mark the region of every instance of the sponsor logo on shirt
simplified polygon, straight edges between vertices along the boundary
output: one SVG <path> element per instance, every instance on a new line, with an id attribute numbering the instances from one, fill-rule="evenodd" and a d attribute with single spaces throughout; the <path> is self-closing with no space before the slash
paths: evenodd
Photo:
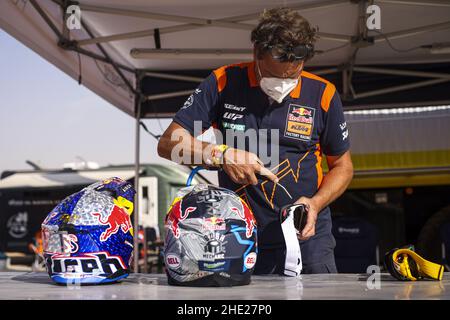
<path id="1" fill-rule="evenodd" d="M 235 105 L 226 103 L 224 105 L 225 109 L 233 110 L 235 111 L 242 112 L 247 108 L 245 107 L 239 107 Z"/>
<path id="2" fill-rule="evenodd" d="M 230 112 L 225 112 L 223 116 L 224 119 L 235 120 L 242 119 L 243 117 L 243 115 L 242 114 L 238 114 Z"/>
<path id="3" fill-rule="evenodd" d="M 224 107 L 226 110 L 222 117 L 223 119 L 228 120 L 228 121 L 223 121 L 222 124 L 224 128 L 225 129 L 229 129 L 237 131 L 245 131 L 245 125 L 243 124 L 237 124 L 229 121 L 237 121 L 237 120 L 245 118 L 243 114 L 240 114 L 247 108 L 245 107 L 241 107 L 231 104 L 226 103 L 225 102 Z"/>
<path id="4" fill-rule="evenodd" d="M 191 94 L 185 102 L 182 108 L 180 109 L 185 109 L 189 107 L 193 104 L 194 100 L 194 94 L 196 95 L 202 92 L 200 88 L 199 90 L 198 88 L 193 92 L 195 93 Z"/>
<path id="5" fill-rule="evenodd" d="M 342 122 L 344 123 L 339 124 L 339 126 L 342 132 L 342 140 L 345 141 L 348 137 L 348 130 L 346 122 Z"/>
<path id="6" fill-rule="evenodd" d="M 231 129 L 237 131 L 245 131 L 245 125 L 243 124 L 238 124 L 226 122 L 222 122 L 224 129 Z"/>
<path id="7" fill-rule="evenodd" d="M 286 124 L 284 136 L 290 138 L 301 140 L 310 141 L 312 134 L 314 125 L 314 121 L 315 109 L 310 107 L 303 106 L 292 104 L 290 104 L 289 107 L 286 120 Z"/>

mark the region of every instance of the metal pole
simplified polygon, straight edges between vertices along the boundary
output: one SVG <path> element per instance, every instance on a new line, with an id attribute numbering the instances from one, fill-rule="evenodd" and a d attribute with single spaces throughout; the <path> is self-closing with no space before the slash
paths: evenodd
<path id="1" fill-rule="evenodd" d="M 136 16 L 141 18 L 162 19 L 170 21 L 189 21 L 191 23 L 179 25 L 160 28 L 160 34 L 165 34 L 211 26 L 230 28 L 236 29 L 249 30 L 253 29 L 255 25 L 236 23 L 242 21 L 258 19 L 260 13 L 255 13 L 220 19 L 205 19 L 189 17 L 184 17 L 151 13 L 147 12 L 141 12 L 112 8 L 101 7 L 85 5 L 81 5 L 82 10 L 93 11 L 111 14 L 128 15 Z M 80 40 L 80 45 L 85 45 L 95 43 L 143 37 L 144 36 L 152 36 L 154 29 L 139 31 L 90 39 Z M 332 0 L 320 3 L 308 4 L 301 4 L 289 6 L 293 9 L 303 11 L 328 8 L 347 3 L 349 0 Z M 332 40 L 341 41 L 348 41 L 348 36 L 322 33 L 322 37 Z"/>
<path id="2" fill-rule="evenodd" d="M 286 6 L 295 10 L 299 10 L 302 12 L 309 10 L 324 9 L 345 4 L 353 4 L 347 0 L 329 0 L 331 1 L 315 2 L 306 4 L 304 3 L 293 4 Z M 248 14 L 238 16 L 221 19 L 219 20 L 224 21 L 232 22 L 243 21 L 254 20 L 258 19 L 260 12 L 256 13 Z"/>
<path id="3" fill-rule="evenodd" d="M 134 272 L 137 273 L 139 272 L 139 237 L 138 239 L 139 231 L 139 196 L 140 192 L 139 187 L 140 160 L 140 126 L 141 108 L 141 104 L 140 93 L 135 94 L 135 110 L 137 110 L 136 114 L 135 141 L 135 172 L 134 185 L 136 192 L 134 206 Z M 139 87 L 140 77 L 136 76 L 137 85 L 135 86 Z"/>
<path id="4" fill-rule="evenodd" d="M 145 37 L 154 36 L 154 29 L 147 29 L 139 31 L 117 34 L 106 36 L 100 36 L 95 38 L 89 39 L 84 39 L 77 42 L 79 46 L 83 46 L 98 43 L 110 42 L 114 41 L 127 40 Z M 351 36 L 345 35 L 328 33 L 318 32 L 318 36 L 323 39 L 345 42 L 349 42 L 351 40 Z M 182 31 L 185 29 L 178 26 L 171 27 L 161 28 L 161 34 L 171 33 L 175 31 Z M 250 26 L 253 28 L 255 26 Z"/>
<path id="5" fill-rule="evenodd" d="M 143 242 L 144 257 L 143 255 L 144 262 L 143 269 L 143 273 L 148 273 L 148 244 L 147 239 L 146 232 L 145 228 L 143 228 L 144 232 L 143 231 L 143 236 L 144 244 Z"/>
<path id="6" fill-rule="evenodd" d="M 43 9 L 39 6 L 35 0 L 30 0 L 30 2 L 35 9 L 42 18 L 52 30 L 57 37 L 60 42 L 63 38 L 63 36 L 56 26 L 50 18 Z"/>
<path id="7" fill-rule="evenodd" d="M 431 32 L 441 30 L 449 29 L 450 27 L 450 21 L 445 22 L 431 25 L 414 28 L 409 28 L 411 29 L 397 31 L 385 34 L 383 35 L 385 36 L 379 35 L 375 36 L 374 39 L 375 43 L 383 41 L 386 41 L 386 37 L 390 40 L 396 39 L 413 36 L 419 34 Z"/>
<path id="8" fill-rule="evenodd" d="M 346 69 L 342 70 L 342 74 L 343 88 L 343 97 L 347 99 L 349 96 L 349 82 L 348 71 L 349 70 Z"/>
<path id="9" fill-rule="evenodd" d="M 90 45 L 88 44 L 109 42 L 122 40 L 126 40 L 144 37 L 151 36 L 155 35 L 154 34 L 154 29 L 149 29 L 151 30 L 145 30 L 133 32 L 118 34 L 107 36 L 102 36 L 90 39 L 86 39 L 80 40 L 77 42 L 79 46 Z"/>
<path id="10" fill-rule="evenodd" d="M 145 97 L 147 101 L 150 100 L 154 100 L 170 98 L 189 95 L 195 90 L 193 89 L 189 89 L 191 90 L 183 90 L 183 91 L 167 93 L 150 95 Z"/>
<path id="11" fill-rule="evenodd" d="M 389 93 L 401 91 L 411 89 L 427 86 L 446 82 L 450 81 L 450 79 L 432 79 L 434 80 L 429 80 L 403 85 L 391 87 L 378 90 L 369 91 L 361 93 L 354 94 L 354 98 L 357 99 L 373 96 L 378 95 Z"/>
<path id="12" fill-rule="evenodd" d="M 450 79 L 450 74 L 430 72 L 407 70 L 390 69 L 371 67 L 360 67 L 354 66 L 354 71 L 370 73 L 379 74 L 383 74 L 396 75 L 416 77 L 426 77 L 435 78 Z"/>
<path id="13" fill-rule="evenodd" d="M 109 7 L 104 7 L 82 4 L 80 4 L 82 10 L 95 12 L 116 15 L 123 16 L 127 16 L 150 19 L 157 20 L 177 22 L 185 23 L 208 26 L 212 26 L 228 28 L 241 29 L 246 30 L 250 30 L 255 26 L 240 23 L 215 20 L 200 18 L 181 16 L 143 11 L 129 10 L 117 8 Z"/>
<path id="14" fill-rule="evenodd" d="M 446 0 L 425 0 L 427 1 L 421 0 L 377 0 L 377 2 L 384 3 L 398 4 L 407 5 L 431 6 L 435 6 L 450 7 L 450 3 Z"/>
<path id="15" fill-rule="evenodd" d="M 136 94 L 136 90 L 133 87 L 129 80 L 123 73 L 120 69 L 117 64 L 109 55 L 102 45 L 98 44 L 96 44 L 97 47 L 101 52 L 110 62 L 109 62 L 113 68 L 128 88 L 130 92 Z M 81 21 L 81 23 L 84 29 L 88 34 L 91 38 L 94 38 L 94 34 L 92 33 L 90 29 L 85 22 Z"/>
<path id="16" fill-rule="evenodd" d="M 219 58 L 226 59 L 252 59 L 252 49 L 189 49 L 186 48 L 168 49 L 136 48 L 130 49 L 130 54 L 133 58 L 138 59 L 165 59 L 163 60 L 172 59 L 215 59 Z"/>
<path id="17" fill-rule="evenodd" d="M 380 109 L 387 109 L 394 108 L 398 109 L 403 108 L 417 107 L 430 106 L 435 106 L 450 105 L 450 100 L 429 100 L 427 101 L 411 102 L 395 103 L 373 104 L 364 104 L 348 106 L 344 106 L 344 111 L 355 111 L 369 109 L 373 110 Z"/>
<path id="18" fill-rule="evenodd" d="M 340 70 L 337 68 L 326 68 L 328 69 L 324 69 L 313 71 L 315 75 L 321 75 L 332 74 L 337 72 Z"/>
<path id="19" fill-rule="evenodd" d="M 317 35 L 322 39 L 335 41 L 344 42 L 350 42 L 351 40 L 351 36 L 347 35 L 335 34 L 330 33 L 318 32 Z"/>
<path id="20" fill-rule="evenodd" d="M 140 70 L 145 73 L 145 75 L 152 77 L 164 79 L 175 80 L 191 82 L 196 82 L 201 83 L 204 79 L 205 78 L 198 77 L 186 76 L 182 75 L 168 74 L 143 70 Z"/>
<path id="21" fill-rule="evenodd" d="M 66 50 L 71 50 L 73 51 L 92 58 L 96 60 L 111 64 L 111 60 L 105 57 L 103 57 L 90 51 L 74 46 L 70 46 L 66 48 L 68 49 Z M 126 71 L 134 73 L 136 70 L 119 63 L 116 63 L 117 67 Z"/>

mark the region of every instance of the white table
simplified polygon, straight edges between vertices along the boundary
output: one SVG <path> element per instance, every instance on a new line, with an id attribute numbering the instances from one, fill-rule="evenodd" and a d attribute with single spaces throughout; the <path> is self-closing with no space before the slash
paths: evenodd
<path id="1" fill-rule="evenodd" d="M 89 286 L 72 286 L 66 287 L 53 284 L 46 273 L 16 272 L 0 272 L 0 299 L 55 299 L 86 300 L 119 299 L 126 300 L 130 299 L 187 300 L 191 299 L 200 300 L 212 299 L 216 300 L 263 300 L 274 299 L 278 300 L 295 299 L 342 299 L 346 300 L 373 299 L 450 299 L 450 274 L 445 272 L 443 281 L 427 281 L 405 282 L 397 281 L 388 274 L 380 274 L 380 289 L 369 289 L 367 285 L 368 275 L 356 274 L 330 274 L 304 275 L 300 278 L 291 278 L 275 276 L 253 276 L 251 285 L 237 287 L 205 288 L 181 287 L 168 286 L 165 274 L 132 274 L 121 282 L 116 284 Z"/>

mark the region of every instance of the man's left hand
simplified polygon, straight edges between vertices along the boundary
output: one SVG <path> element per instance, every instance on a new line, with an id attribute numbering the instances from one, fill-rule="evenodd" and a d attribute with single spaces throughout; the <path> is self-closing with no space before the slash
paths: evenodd
<path id="1" fill-rule="evenodd" d="M 315 235 L 315 227 L 319 210 L 320 209 L 312 198 L 302 197 L 295 202 L 295 204 L 305 204 L 308 210 L 307 213 L 307 219 L 305 227 L 300 232 L 298 235 L 299 240 L 307 240 L 311 237 Z"/>

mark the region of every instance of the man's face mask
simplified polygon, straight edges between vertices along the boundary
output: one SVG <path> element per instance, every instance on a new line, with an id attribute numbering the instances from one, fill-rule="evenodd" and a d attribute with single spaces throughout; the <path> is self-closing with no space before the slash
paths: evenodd
<path id="1" fill-rule="evenodd" d="M 260 78 L 260 86 L 263 91 L 270 97 L 279 103 L 281 103 L 284 98 L 297 86 L 298 82 L 298 78 L 294 79 L 290 78 L 263 77 L 260 70 L 259 63 L 257 63 L 258 70 Z"/>

